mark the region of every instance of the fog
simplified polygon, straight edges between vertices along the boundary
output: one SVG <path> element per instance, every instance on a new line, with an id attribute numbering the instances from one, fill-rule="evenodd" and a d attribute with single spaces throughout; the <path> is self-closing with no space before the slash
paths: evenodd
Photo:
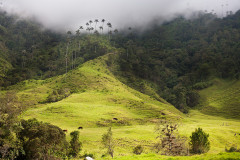
<path id="1" fill-rule="evenodd" d="M 48 28 L 59 30 L 76 30 L 81 25 L 85 25 L 87 21 L 92 20 L 99 19 L 99 21 L 104 18 L 107 22 L 111 22 L 114 28 L 118 28 L 142 26 L 147 26 L 148 23 L 154 19 L 161 19 L 161 22 L 170 20 L 178 14 L 182 14 L 189 16 L 192 11 L 201 11 L 199 10 L 216 13 L 220 17 L 225 16 L 227 11 L 233 11 L 233 13 L 240 9 L 240 0 L 2 0 L 1 8 L 11 14 L 17 14 L 21 17 L 28 18 L 34 18 Z"/>

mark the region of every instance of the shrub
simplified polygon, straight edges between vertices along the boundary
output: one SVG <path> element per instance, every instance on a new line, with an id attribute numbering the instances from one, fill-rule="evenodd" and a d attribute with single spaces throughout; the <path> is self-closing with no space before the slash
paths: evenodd
<path id="1" fill-rule="evenodd" d="M 24 145 L 23 146 L 23 150 L 25 151 L 25 154 L 19 155 L 20 159 L 30 160 L 35 159 L 51 159 L 55 156 L 62 158 L 66 156 L 67 148 L 68 144 L 66 140 L 66 136 L 63 131 L 59 127 L 46 123 L 40 122 L 35 119 L 30 119 L 28 120 L 21 120 L 21 128 L 17 134 L 17 138 L 20 140 L 20 144 Z"/>
<path id="2" fill-rule="evenodd" d="M 205 153 L 209 151 L 210 147 L 210 143 L 208 137 L 209 139 L 209 134 L 205 133 L 202 129 L 203 128 L 199 128 L 194 130 L 196 131 L 192 133 L 192 136 L 190 136 L 190 148 L 191 146 L 190 152 L 198 154 Z"/>
<path id="3" fill-rule="evenodd" d="M 137 155 L 140 155 L 143 151 L 144 148 L 140 145 L 138 145 L 133 149 L 133 153 Z"/>
<path id="4" fill-rule="evenodd" d="M 47 98 L 46 102 L 56 102 L 68 97 L 71 94 L 70 89 L 66 88 L 62 88 L 62 89 L 53 90 L 53 91 Z"/>
<path id="5" fill-rule="evenodd" d="M 187 148 L 185 144 L 187 138 L 179 136 L 178 131 L 177 133 L 178 128 L 178 124 L 168 121 L 161 121 L 158 125 L 157 123 L 156 130 L 158 136 L 157 137 L 158 141 L 159 140 L 154 146 L 157 152 L 161 151 L 161 154 L 167 155 L 171 155 L 175 156 L 180 155 L 187 155 Z"/>
<path id="6" fill-rule="evenodd" d="M 109 128 L 107 133 L 103 134 L 102 139 L 102 143 L 104 146 L 104 148 L 107 148 L 107 154 L 111 155 L 112 159 L 113 158 L 114 150 L 115 142 L 114 144 L 113 136 L 112 132 L 111 127 Z"/>
<path id="7" fill-rule="evenodd" d="M 199 90 L 207 88 L 211 86 L 213 84 L 210 82 L 199 82 L 193 85 L 193 89 Z"/>
<path id="8" fill-rule="evenodd" d="M 70 133 L 71 138 L 70 145 L 70 151 L 69 155 L 75 157 L 76 157 L 81 150 L 82 144 L 79 140 L 79 131 L 74 131 Z"/>
<path id="9" fill-rule="evenodd" d="M 236 148 L 238 147 L 233 146 L 228 149 L 226 147 L 225 150 L 227 152 L 240 152 L 240 149 Z"/>

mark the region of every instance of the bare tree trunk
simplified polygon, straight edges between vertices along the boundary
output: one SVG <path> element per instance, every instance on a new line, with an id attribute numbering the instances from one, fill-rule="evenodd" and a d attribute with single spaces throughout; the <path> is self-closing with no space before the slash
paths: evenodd
<path id="1" fill-rule="evenodd" d="M 68 51 L 68 47 L 69 43 L 68 42 L 67 47 L 65 56 L 66 68 L 66 75 L 68 70 L 67 69 L 68 64 L 67 61 Z"/>

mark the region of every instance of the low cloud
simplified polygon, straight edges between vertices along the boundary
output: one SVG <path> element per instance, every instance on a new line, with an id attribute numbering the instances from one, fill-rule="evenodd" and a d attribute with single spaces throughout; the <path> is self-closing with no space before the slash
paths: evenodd
<path id="1" fill-rule="evenodd" d="M 201 10 L 215 13 L 220 17 L 225 15 L 227 11 L 232 11 L 234 12 L 240 9 L 240 1 L 238 0 L 165 0 L 2 0 L 2 8 L 9 13 L 20 15 L 22 17 L 28 17 L 36 19 L 46 27 L 58 30 L 76 30 L 81 25 L 85 25 L 87 21 L 98 19 L 106 19 L 106 22 L 111 22 L 114 28 L 123 28 L 127 26 L 133 27 L 136 26 L 147 26 L 148 23 L 154 19 L 161 17 L 162 21 L 172 19 L 177 14 L 186 14 L 192 11 L 197 11 Z"/>

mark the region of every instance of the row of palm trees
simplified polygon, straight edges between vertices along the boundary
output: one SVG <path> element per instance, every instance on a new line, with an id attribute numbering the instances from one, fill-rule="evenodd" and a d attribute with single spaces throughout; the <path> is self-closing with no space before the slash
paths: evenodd
<path id="1" fill-rule="evenodd" d="M 95 19 L 94 22 L 91 20 L 89 20 L 86 24 L 86 31 L 91 34 L 92 33 L 98 34 L 99 32 L 99 31 L 103 34 L 104 26 L 104 25 L 106 21 L 107 20 L 103 19 L 101 20 L 102 24 L 101 25 L 97 28 L 98 23 L 101 22 L 97 19 Z M 118 31 L 116 28 L 113 32 L 111 29 L 112 29 L 112 25 L 109 21 L 107 24 L 108 30 L 108 34 L 110 35 L 113 33 L 111 32 L 118 33 Z M 77 35 L 79 35 L 81 30 L 84 30 L 84 27 L 82 26 L 80 26 L 78 30 L 76 32 Z M 93 23 L 95 23 L 95 27 L 92 26 Z M 99 28 L 99 30 L 98 32 L 98 28 Z"/>
<path id="2" fill-rule="evenodd" d="M 90 19 L 87 23 L 86 21 L 86 31 L 91 34 L 93 33 L 95 34 L 99 34 L 101 32 L 103 35 L 104 31 L 104 25 L 106 21 L 105 19 L 102 19 L 101 22 L 97 19 L 95 19 L 94 22 L 91 20 Z M 69 51 L 69 48 L 71 41 L 72 32 L 70 31 L 68 31 L 67 34 L 67 43 L 65 57 L 66 73 L 68 72 Z M 110 41 L 111 36 L 114 32 L 116 34 L 118 33 L 118 29 L 114 29 L 112 32 L 112 24 L 110 22 L 106 23 L 106 24 L 108 28 L 108 38 Z M 77 55 L 75 50 L 73 53 L 72 51 L 72 57 L 70 61 L 72 60 L 72 67 L 73 69 L 75 65 L 74 62 L 76 59 Z M 81 30 L 84 30 L 84 27 L 82 26 L 81 25 L 77 31 L 76 29 L 76 35 L 79 36 L 80 36 Z M 79 40 L 78 45 L 79 51 L 80 49 L 80 42 Z M 99 23 L 102 23 L 99 27 L 98 26 Z M 93 26 L 95 22 L 95 26 L 93 28 Z M 131 30 L 131 27 L 129 27 L 129 30 Z M 99 32 L 98 30 L 99 28 Z"/>

